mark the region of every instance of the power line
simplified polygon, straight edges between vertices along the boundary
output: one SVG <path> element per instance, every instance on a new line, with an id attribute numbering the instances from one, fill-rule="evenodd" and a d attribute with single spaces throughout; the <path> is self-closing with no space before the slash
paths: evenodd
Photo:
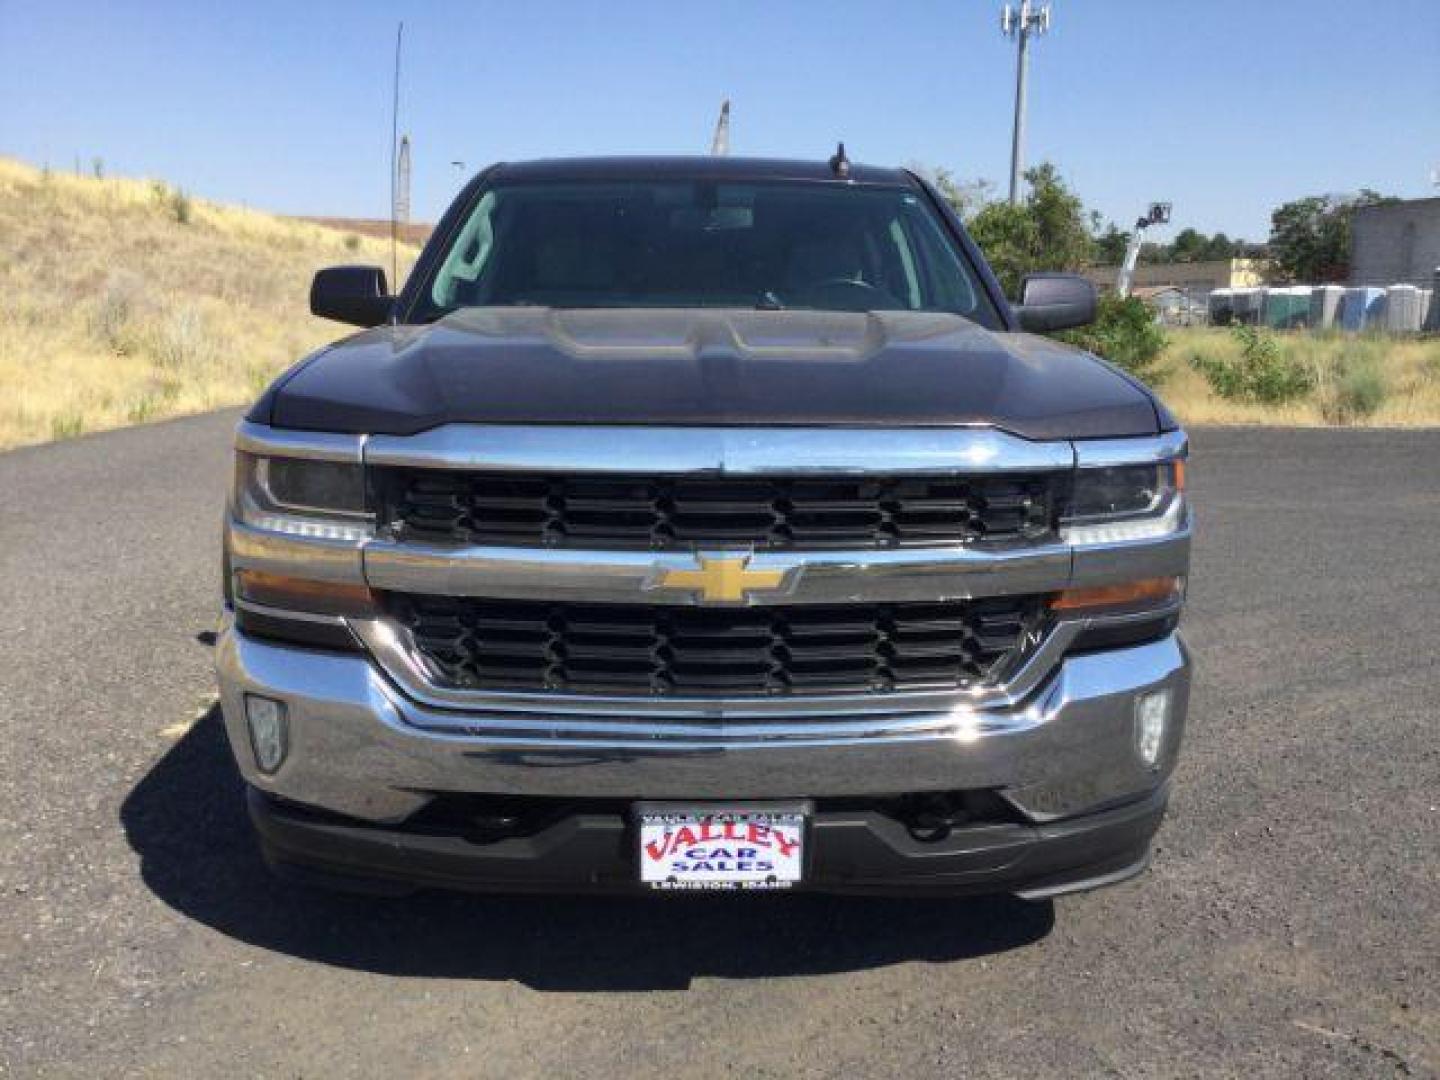
<path id="1" fill-rule="evenodd" d="M 1024 143 L 1027 102 L 1027 87 L 1029 56 L 1029 40 L 1032 35 L 1043 35 L 1050 28 L 1050 4 L 1044 3 L 1032 6 L 1031 0 L 1021 0 L 1017 8 L 1008 2 L 1004 5 L 1001 15 L 1001 27 L 1003 35 L 1017 39 L 1017 73 L 1009 200 L 1012 205 L 1020 203 L 1020 186 L 1024 165 Z"/>

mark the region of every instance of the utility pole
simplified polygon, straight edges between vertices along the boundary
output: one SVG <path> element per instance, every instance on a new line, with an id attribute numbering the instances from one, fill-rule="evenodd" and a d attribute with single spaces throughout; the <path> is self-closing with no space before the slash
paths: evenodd
<path id="1" fill-rule="evenodd" d="M 399 144 L 398 115 L 400 100 L 400 71 L 403 36 L 403 20 L 398 24 L 395 47 L 392 110 L 392 128 L 390 174 L 390 227 L 392 264 L 391 279 L 394 284 L 398 279 L 398 248 L 397 191 L 399 176 L 398 154 L 400 149 Z"/>
<path id="2" fill-rule="evenodd" d="M 1018 8 L 1007 2 L 1001 12 L 1001 29 L 1005 36 L 1017 39 L 1018 44 L 1016 89 L 1009 197 L 1011 205 L 1018 205 L 1021 197 L 1020 187 L 1024 164 L 1024 143 L 1027 103 L 1027 88 L 1029 57 L 1029 41 L 1032 34 L 1041 35 L 1048 31 L 1050 24 L 1050 4 L 1044 3 L 1032 4 L 1031 0 L 1020 0 Z"/>

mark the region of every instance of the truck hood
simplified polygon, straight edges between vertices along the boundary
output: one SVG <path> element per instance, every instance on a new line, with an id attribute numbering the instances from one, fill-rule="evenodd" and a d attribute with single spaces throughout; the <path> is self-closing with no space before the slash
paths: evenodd
<path id="1" fill-rule="evenodd" d="M 302 363 L 258 404 L 251 418 L 289 429 L 405 435 L 448 423 L 555 424 L 874 426 L 881 427 L 991 425 L 1034 440 L 1156 434 L 1162 423 L 1154 400 L 1138 384 L 1082 351 L 1036 336 L 990 332 L 955 315 L 920 313 L 494 308 L 463 310 L 427 326 L 386 326 L 348 338 Z"/>

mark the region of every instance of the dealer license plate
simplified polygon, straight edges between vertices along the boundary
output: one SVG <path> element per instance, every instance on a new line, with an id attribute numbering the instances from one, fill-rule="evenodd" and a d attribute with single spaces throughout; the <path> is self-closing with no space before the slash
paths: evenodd
<path id="1" fill-rule="evenodd" d="M 757 890 L 789 888 L 801 880 L 804 866 L 805 816 L 803 809 L 702 809 L 646 804 L 638 807 L 640 882 L 656 890 Z"/>

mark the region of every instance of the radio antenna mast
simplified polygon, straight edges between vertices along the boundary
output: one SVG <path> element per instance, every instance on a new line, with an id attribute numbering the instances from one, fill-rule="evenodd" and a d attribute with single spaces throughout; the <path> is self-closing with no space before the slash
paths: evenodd
<path id="1" fill-rule="evenodd" d="M 1024 147 L 1026 123 L 1030 38 L 1046 33 L 1050 27 L 1050 4 L 1021 0 L 1017 7 L 1007 2 L 1001 12 L 1001 28 L 1004 35 L 1017 40 L 1017 68 L 1009 195 L 1011 205 L 1018 205 L 1021 200 L 1021 185 L 1024 169 Z"/>
<path id="2" fill-rule="evenodd" d="M 398 278 L 398 224 L 397 189 L 399 165 L 396 157 L 399 151 L 398 114 L 400 90 L 400 70 L 403 35 L 403 20 L 398 24 L 395 51 L 392 106 L 392 127 L 390 181 L 390 210 L 392 269 L 391 280 L 393 289 Z"/>

